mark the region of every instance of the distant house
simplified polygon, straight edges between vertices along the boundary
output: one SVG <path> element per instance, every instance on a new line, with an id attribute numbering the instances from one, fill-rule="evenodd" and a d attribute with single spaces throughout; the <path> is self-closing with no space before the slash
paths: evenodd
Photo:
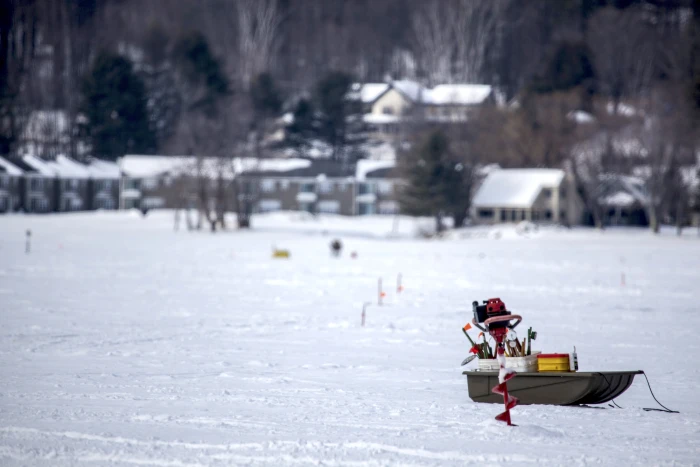
<path id="1" fill-rule="evenodd" d="M 24 175 L 20 190 L 20 197 L 22 206 L 26 212 L 35 213 L 46 213 L 58 210 L 57 200 L 59 187 L 55 169 L 51 167 L 44 161 L 36 157 L 29 155 L 12 161 L 12 163 L 22 170 Z"/>
<path id="2" fill-rule="evenodd" d="M 614 174 L 605 174 L 600 177 L 600 195 L 598 199 L 600 204 L 603 208 L 603 225 L 614 226 L 627 226 L 631 225 L 648 226 L 649 222 L 646 211 L 649 204 L 649 196 L 643 180 L 636 177 Z M 588 214 L 586 224 L 592 224 L 592 220 Z"/>
<path id="3" fill-rule="evenodd" d="M 291 210 L 342 215 L 391 214 L 398 212 L 396 189 L 397 180 L 393 161 L 362 160 L 354 167 L 326 159 L 257 159 L 238 158 L 228 162 L 228 169 L 222 173 L 216 166 L 221 160 L 203 157 L 198 163 L 195 157 L 153 156 L 128 155 L 118 160 L 122 176 L 121 208 L 142 208 L 195 206 L 197 202 L 198 172 L 206 175 L 201 179 L 208 185 L 206 189 L 215 190 L 219 172 L 227 184 L 236 176 L 243 191 L 238 196 L 253 197 L 253 212 L 269 212 L 283 210 Z"/>
<path id="4" fill-rule="evenodd" d="M 377 128 L 379 139 L 390 139 L 399 134 L 399 125 L 405 118 L 419 116 L 427 121 L 440 122 L 462 122 L 468 120 L 472 111 L 480 106 L 496 102 L 492 86 L 476 84 L 443 84 L 428 88 L 414 81 L 406 80 L 399 80 L 386 83 L 353 83 L 349 97 L 352 101 L 360 103 L 363 110 L 365 122 Z"/>
<path id="5" fill-rule="evenodd" d="M 355 199 L 356 203 L 354 214 L 360 215 L 377 214 L 395 214 L 399 213 L 398 194 L 398 186 L 400 182 L 396 169 L 394 160 L 360 160 L 357 164 L 355 176 L 357 186 Z"/>
<path id="6" fill-rule="evenodd" d="M 67 212 L 85 210 L 89 209 L 88 194 L 90 177 L 90 173 L 86 166 L 77 162 L 70 158 L 64 155 L 58 155 L 55 160 L 46 163 L 55 170 L 58 186 L 56 201 L 57 201 L 57 211 L 62 212 Z"/>
<path id="7" fill-rule="evenodd" d="M 4 158 L 0 157 L 0 213 L 14 212 L 21 208 L 21 186 L 23 179 L 23 173 L 21 169 Z"/>
<path id="8" fill-rule="evenodd" d="M 119 193 L 120 173 L 119 166 L 114 162 L 95 159 L 88 162 L 87 168 L 90 178 L 87 196 L 87 205 L 88 209 L 99 209 L 110 210 L 118 208 L 119 200 Z"/>
<path id="9" fill-rule="evenodd" d="M 214 199 L 220 175 L 225 184 L 229 185 L 235 176 L 245 173 L 250 175 L 248 182 L 261 177 L 263 173 L 273 177 L 278 173 L 307 167 L 312 163 L 305 159 L 266 159 L 238 158 L 234 159 L 200 158 L 193 156 L 172 156 L 126 155 L 118 160 L 121 176 L 120 209 L 129 209 L 176 208 L 196 205 L 198 201 L 198 193 L 201 188 L 200 183 L 205 183 L 204 188 L 211 194 L 210 198 Z"/>
<path id="10" fill-rule="evenodd" d="M 581 222 L 583 205 L 574 188 L 573 184 L 562 170 L 554 169 L 498 169 L 489 172 L 475 194 L 472 204 L 472 219 L 479 224 L 489 224 L 526 221 L 549 223 L 575 224 Z"/>

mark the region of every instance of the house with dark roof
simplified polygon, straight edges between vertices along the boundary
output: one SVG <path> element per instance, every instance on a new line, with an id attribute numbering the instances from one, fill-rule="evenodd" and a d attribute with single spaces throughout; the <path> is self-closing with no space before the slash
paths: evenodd
<path id="1" fill-rule="evenodd" d="M 23 177 L 23 172 L 20 168 L 13 164 L 5 158 L 0 157 L 0 213 L 15 212 L 21 208 L 21 201 L 20 194 Z"/>

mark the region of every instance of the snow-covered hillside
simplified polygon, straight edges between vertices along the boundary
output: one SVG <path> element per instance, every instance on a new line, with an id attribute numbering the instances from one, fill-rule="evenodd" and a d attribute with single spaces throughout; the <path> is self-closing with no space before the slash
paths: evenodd
<path id="1" fill-rule="evenodd" d="M 144 219 L 132 213 L 93 213 L 43 216 L 7 216 L 0 219 L 0 460 L 2 466 L 147 465 L 170 466 L 233 465 L 589 465 L 696 465 L 700 457 L 700 240 L 694 235 L 655 237 L 646 231 L 606 231 L 547 229 L 519 233 L 513 228 L 467 229 L 441 241 L 410 238 L 420 226 L 408 218 L 312 219 L 286 213 L 253 218 L 253 232 L 204 233 L 173 232 L 171 214 L 154 212 Z M 567 353 L 576 345 L 581 370 L 645 369 L 658 399 L 681 414 L 642 411 L 655 405 L 642 376 L 616 402 L 624 409 L 539 406 L 517 406 L 512 413 L 515 429 L 494 421 L 502 406 L 471 402 L 460 364 L 470 348 L 460 329 L 470 318 L 472 300 L 498 296 L 539 333 L 536 349 Z M 327 244 L 338 235 L 346 245 L 341 258 L 331 258 Z M 377 281 L 381 276 L 387 293 L 384 306 L 377 306 Z M 289 260 L 272 259 L 272 246 L 292 252 Z M 363 302 L 371 302 L 365 328 L 359 326 Z M 32 229 L 31 253 L 25 254 L 25 229 Z M 397 274 L 403 274 L 404 293 L 395 293 Z"/>

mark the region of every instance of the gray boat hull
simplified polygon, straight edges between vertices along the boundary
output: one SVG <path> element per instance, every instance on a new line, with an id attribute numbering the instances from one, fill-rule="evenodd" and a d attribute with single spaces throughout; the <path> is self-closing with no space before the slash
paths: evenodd
<path id="1" fill-rule="evenodd" d="M 617 397 L 626 391 L 632 383 L 635 375 L 641 374 L 641 371 L 619 371 L 615 372 L 550 372 L 518 373 L 516 377 L 508 381 L 508 393 L 519 399 L 519 404 L 576 405 L 605 403 Z M 502 396 L 491 393 L 492 388 L 498 384 L 498 372 L 472 371 L 464 371 L 463 374 L 467 376 L 469 397 L 476 402 L 489 403 L 503 403 Z"/>

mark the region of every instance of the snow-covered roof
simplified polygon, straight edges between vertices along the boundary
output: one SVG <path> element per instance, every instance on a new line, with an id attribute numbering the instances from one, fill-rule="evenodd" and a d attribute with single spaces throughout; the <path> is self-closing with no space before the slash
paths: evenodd
<path id="1" fill-rule="evenodd" d="M 86 166 L 77 162 L 70 158 L 64 155 L 58 155 L 55 161 L 46 162 L 54 168 L 59 178 L 76 178 L 85 179 L 90 177 L 90 173 Z"/>
<path id="2" fill-rule="evenodd" d="M 114 162 L 101 160 L 97 159 L 92 159 L 87 167 L 87 168 L 92 178 L 117 179 L 120 177 L 120 169 L 118 164 Z"/>
<path id="3" fill-rule="evenodd" d="M 557 169 L 503 169 L 493 171 L 489 173 L 475 195 L 473 203 L 474 207 L 495 207 L 518 208 L 530 208 L 543 188 L 552 188 L 558 186 L 564 178 L 564 171 Z"/>
<path id="4" fill-rule="evenodd" d="M 349 98 L 371 104 L 389 89 L 394 88 L 408 99 L 414 102 L 436 105 L 475 105 L 483 103 L 493 92 L 492 86 L 480 84 L 440 84 L 431 89 L 415 81 L 409 80 L 396 80 L 389 83 L 356 83 L 352 85 L 351 90 L 348 94 Z M 369 123 L 386 123 L 384 120 Z"/>
<path id="5" fill-rule="evenodd" d="M 357 181 L 362 181 L 366 180 L 367 174 L 376 170 L 383 169 L 389 169 L 395 167 L 395 162 L 392 160 L 376 160 L 362 159 L 357 162 L 356 168 L 356 172 L 355 176 Z"/>
<path id="6" fill-rule="evenodd" d="M 649 201 L 649 196 L 643 179 L 641 177 L 610 173 L 600 175 L 601 191 L 600 201 L 602 205 L 612 206 L 627 207 L 637 202 L 642 205 L 647 205 Z"/>
<path id="7" fill-rule="evenodd" d="M 354 99 L 359 99 L 362 103 L 369 104 L 373 103 L 376 100 L 385 92 L 389 89 L 390 85 L 387 83 L 354 83 L 351 87 L 351 97 Z"/>
<path id="8" fill-rule="evenodd" d="M 577 111 L 572 111 L 567 114 L 567 118 L 576 122 L 576 123 L 583 124 L 590 123 L 595 121 L 595 117 L 591 114 L 587 112 L 580 110 L 575 110 Z"/>
<path id="9" fill-rule="evenodd" d="M 22 170 L 0 156 L 0 173 L 4 173 L 11 176 L 20 176 L 23 174 Z"/>
<path id="10" fill-rule="evenodd" d="M 391 83 L 392 87 L 394 88 L 406 96 L 406 97 L 415 102 L 424 101 L 426 92 L 426 88 L 419 83 L 409 80 L 398 80 Z"/>
<path id="11" fill-rule="evenodd" d="M 176 175 L 189 174 L 196 174 L 199 168 L 197 157 L 193 156 L 173 156 L 127 155 L 119 159 L 118 163 L 122 172 L 130 178 L 148 178 L 166 174 Z M 289 158 L 281 159 L 271 159 L 237 158 L 230 160 L 208 157 L 201 160 L 201 170 L 207 176 L 215 177 L 221 172 L 225 178 L 231 179 L 234 174 L 250 171 L 269 171 L 284 172 L 310 166 L 311 160 Z"/>
<path id="12" fill-rule="evenodd" d="M 266 159 L 244 158 L 236 158 L 234 161 L 234 166 L 236 169 L 236 173 L 240 173 L 252 171 L 279 172 L 286 172 L 309 167 L 311 164 L 311 160 L 294 158 L 286 159 Z"/>
<path id="13" fill-rule="evenodd" d="M 489 85 L 467 84 L 441 84 L 427 91 L 423 98 L 423 102 L 438 105 L 474 105 L 483 103 L 492 93 L 492 87 Z"/>
<path id="14" fill-rule="evenodd" d="M 617 206 L 624 207 L 631 206 L 635 201 L 635 197 L 628 193 L 623 191 L 619 191 L 611 195 L 604 197 L 601 203 L 608 206 Z"/>
<path id="15" fill-rule="evenodd" d="M 55 177 L 57 173 L 56 169 L 51 165 L 45 161 L 33 155 L 27 155 L 22 158 L 23 162 L 32 168 L 41 175 L 48 177 Z"/>

